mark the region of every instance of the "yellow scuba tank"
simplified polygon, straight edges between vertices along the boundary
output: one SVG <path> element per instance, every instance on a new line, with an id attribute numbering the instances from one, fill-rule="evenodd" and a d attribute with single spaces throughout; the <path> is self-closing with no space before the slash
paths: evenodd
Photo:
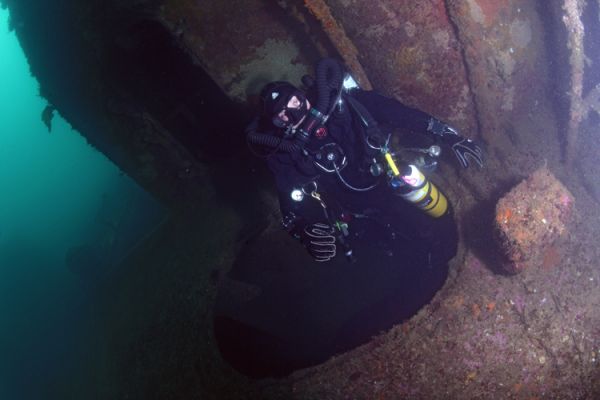
<path id="1" fill-rule="evenodd" d="M 392 186 L 398 190 L 398 194 L 406 200 L 414 204 L 429 215 L 437 218 L 443 216 L 447 211 L 448 207 L 447 198 L 433 183 L 429 181 L 417 167 L 413 165 L 408 165 L 400 171 L 397 166 L 390 153 L 386 151 L 385 158 L 391 170 L 393 176 L 391 182 Z"/>

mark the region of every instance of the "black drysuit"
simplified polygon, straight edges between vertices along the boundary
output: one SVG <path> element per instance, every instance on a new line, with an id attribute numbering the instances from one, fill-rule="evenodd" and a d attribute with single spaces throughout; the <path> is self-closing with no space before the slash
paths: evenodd
<path id="1" fill-rule="evenodd" d="M 434 218 L 428 216 L 414 206 L 395 194 L 384 173 L 375 178 L 369 171 L 370 162 L 378 152 L 369 149 L 364 140 L 364 129 L 355 110 L 345 101 L 331 116 L 326 125 L 326 133 L 325 137 L 311 136 L 305 147 L 306 152 L 276 152 L 267 158 L 269 167 L 275 176 L 281 211 L 284 217 L 293 212 L 298 218 L 295 224 L 295 232 L 301 232 L 304 226 L 318 222 L 331 225 L 343 215 L 350 218 L 349 227 L 354 239 L 364 231 L 370 239 L 384 244 L 390 237 L 414 239 L 430 235 Z M 431 116 L 426 113 L 406 106 L 399 102 L 372 91 L 354 90 L 349 94 L 361 104 L 380 125 L 407 130 L 418 133 L 425 133 Z M 347 183 L 356 188 L 365 188 L 376 185 L 373 189 L 361 191 L 352 190 L 334 173 L 326 173 L 316 166 L 314 154 L 325 145 L 334 142 L 340 145 L 347 159 L 347 166 L 339 172 Z M 317 190 L 326 205 L 330 217 L 328 221 L 321 206 L 317 200 L 307 196 L 300 202 L 292 201 L 291 194 L 293 189 L 300 189 L 310 182 L 316 182 Z M 308 184 L 309 190 L 314 186 Z"/>

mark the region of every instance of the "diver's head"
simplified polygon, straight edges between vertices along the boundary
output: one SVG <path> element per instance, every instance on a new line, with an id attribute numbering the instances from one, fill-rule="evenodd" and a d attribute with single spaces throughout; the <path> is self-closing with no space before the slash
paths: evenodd
<path id="1" fill-rule="evenodd" d="M 310 104 L 303 92 L 288 82 L 282 81 L 268 83 L 262 90 L 260 95 L 263 105 L 263 113 L 266 118 L 272 121 L 275 126 L 280 128 L 297 127 L 305 118 L 310 108 Z"/>

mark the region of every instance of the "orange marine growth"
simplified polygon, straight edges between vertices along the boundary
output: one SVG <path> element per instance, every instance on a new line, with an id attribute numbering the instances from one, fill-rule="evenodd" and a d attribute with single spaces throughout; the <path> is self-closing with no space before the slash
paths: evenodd
<path id="1" fill-rule="evenodd" d="M 508 208 L 504 208 L 504 209 L 499 210 L 496 216 L 496 220 L 497 224 L 501 225 L 502 224 L 506 224 L 509 222 L 512 215 L 512 210 Z"/>

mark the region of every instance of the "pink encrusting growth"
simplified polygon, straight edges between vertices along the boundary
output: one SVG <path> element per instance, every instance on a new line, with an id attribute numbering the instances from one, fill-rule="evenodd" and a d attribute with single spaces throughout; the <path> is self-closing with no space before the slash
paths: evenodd
<path id="1" fill-rule="evenodd" d="M 516 273 L 532 265 L 542 265 L 548 254 L 548 250 L 557 239 L 567 231 L 567 225 L 572 214 L 573 202 L 573 196 L 552 174 L 547 168 L 543 167 L 536 171 L 528 178 L 516 186 L 497 203 L 495 221 L 502 247 L 509 261 L 504 268 L 509 272 Z"/>

